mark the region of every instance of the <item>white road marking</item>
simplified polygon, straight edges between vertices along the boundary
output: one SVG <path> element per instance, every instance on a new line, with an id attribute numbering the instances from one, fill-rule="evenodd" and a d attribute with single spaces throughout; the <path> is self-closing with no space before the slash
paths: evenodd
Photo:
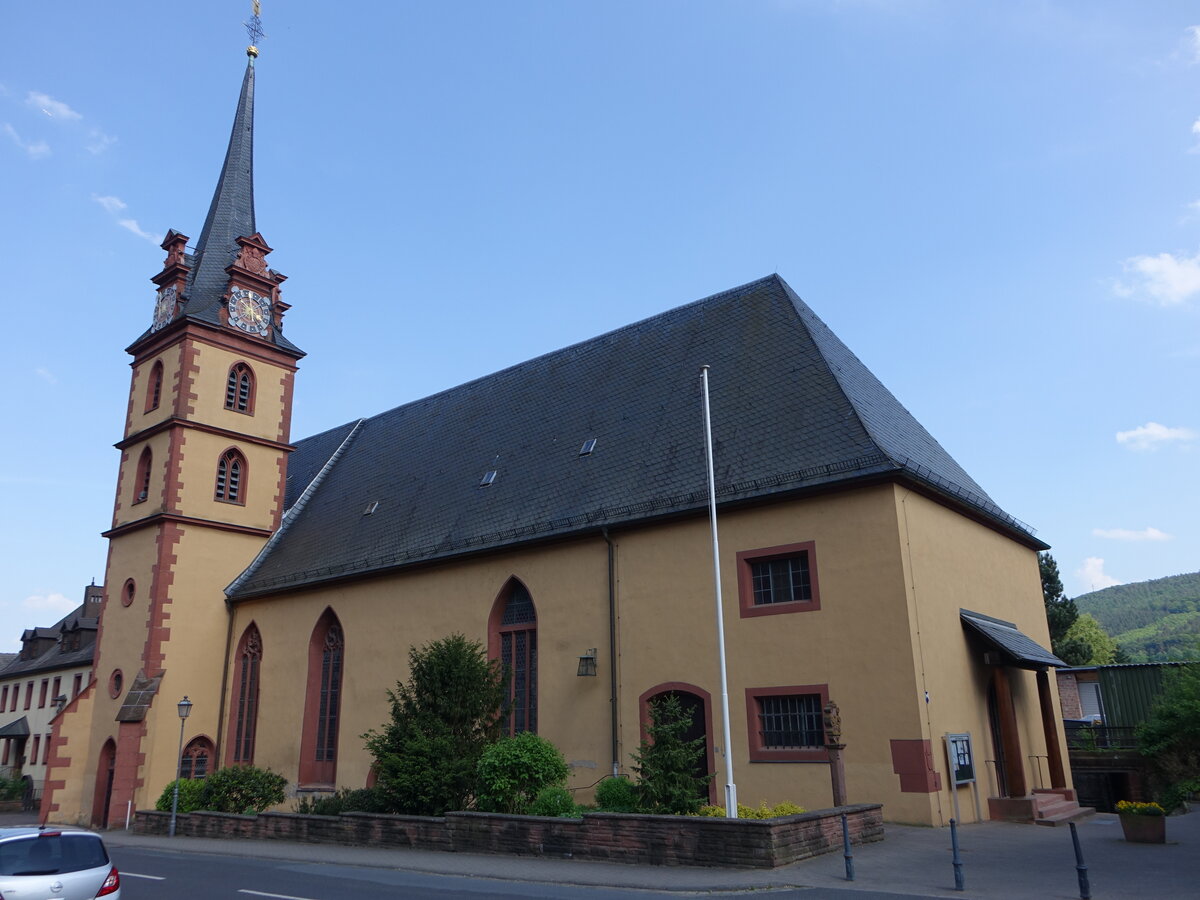
<path id="1" fill-rule="evenodd" d="M 277 900 L 312 900 L 312 898 L 303 898 L 290 895 L 285 895 L 273 893 L 269 893 L 246 889 L 239 889 L 238 893 L 248 894 L 261 897 L 274 898 Z"/>
<path id="2" fill-rule="evenodd" d="M 155 876 L 151 875 L 134 873 L 123 870 L 120 870 L 120 878 L 136 878 L 160 881 L 165 880 L 165 876 Z"/>

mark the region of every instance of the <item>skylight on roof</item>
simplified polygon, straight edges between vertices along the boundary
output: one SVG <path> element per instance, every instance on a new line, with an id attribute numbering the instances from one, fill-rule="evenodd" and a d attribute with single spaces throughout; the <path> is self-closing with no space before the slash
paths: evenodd
<path id="1" fill-rule="evenodd" d="M 496 470 L 490 470 L 483 476 L 478 486 L 489 486 L 494 482 L 498 474 Z"/>
<path id="2" fill-rule="evenodd" d="M 364 516 L 369 516 L 376 512 L 379 506 L 379 501 L 372 501 L 368 503 L 363 513 Z"/>
<path id="3" fill-rule="evenodd" d="M 597 442 L 597 438 L 592 438 L 585 441 L 580 450 L 578 456 L 586 456 L 591 454 L 595 449 Z"/>

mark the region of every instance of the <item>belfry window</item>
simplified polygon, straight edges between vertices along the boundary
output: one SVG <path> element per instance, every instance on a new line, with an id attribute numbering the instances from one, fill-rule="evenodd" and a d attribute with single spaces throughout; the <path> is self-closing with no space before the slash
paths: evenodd
<path id="1" fill-rule="evenodd" d="M 235 449 L 229 449 L 223 454 L 218 462 L 215 491 L 215 500 L 232 503 L 244 504 L 246 461 L 240 452 Z"/>
<path id="2" fill-rule="evenodd" d="M 152 467 L 152 452 L 149 447 L 145 447 L 140 455 L 136 471 L 134 495 L 133 503 L 139 503 L 148 500 Z"/>
<path id="3" fill-rule="evenodd" d="M 230 368 L 227 380 L 225 400 L 225 408 L 231 410 L 248 414 L 253 414 L 254 408 L 255 384 L 253 371 L 247 364 L 240 362 Z"/>
<path id="4" fill-rule="evenodd" d="M 147 388 L 144 412 L 149 412 L 159 407 L 161 399 L 164 369 L 161 360 L 155 362 L 151 370 Z"/>

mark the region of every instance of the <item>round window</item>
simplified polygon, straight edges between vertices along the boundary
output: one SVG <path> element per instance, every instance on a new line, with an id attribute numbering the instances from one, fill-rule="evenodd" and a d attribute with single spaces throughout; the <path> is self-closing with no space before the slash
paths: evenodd
<path id="1" fill-rule="evenodd" d="M 115 699 L 119 697 L 121 693 L 123 685 L 123 675 L 120 669 L 114 669 L 110 677 L 109 684 L 109 692 L 111 697 Z"/>
<path id="2" fill-rule="evenodd" d="M 122 593 L 122 604 L 127 607 L 131 605 L 134 599 L 136 589 L 134 579 L 126 579 Z"/>

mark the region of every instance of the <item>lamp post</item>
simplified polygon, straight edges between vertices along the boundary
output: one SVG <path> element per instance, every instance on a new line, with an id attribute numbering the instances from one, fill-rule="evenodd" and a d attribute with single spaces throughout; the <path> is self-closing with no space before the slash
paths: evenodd
<path id="1" fill-rule="evenodd" d="M 179 750 L 177 757 L 177 773 L 174 786 L 171 815 L 169 826 L 169 836 L 174 837 L 176 833 L 176 821 L 179 793 L 179 783 L 181 776 L 184 729 L 186 720 L 190 714 L 193 704 L 186 695 L 177 705 L 178 713 L 180 720 L 180 727 Z"/>

